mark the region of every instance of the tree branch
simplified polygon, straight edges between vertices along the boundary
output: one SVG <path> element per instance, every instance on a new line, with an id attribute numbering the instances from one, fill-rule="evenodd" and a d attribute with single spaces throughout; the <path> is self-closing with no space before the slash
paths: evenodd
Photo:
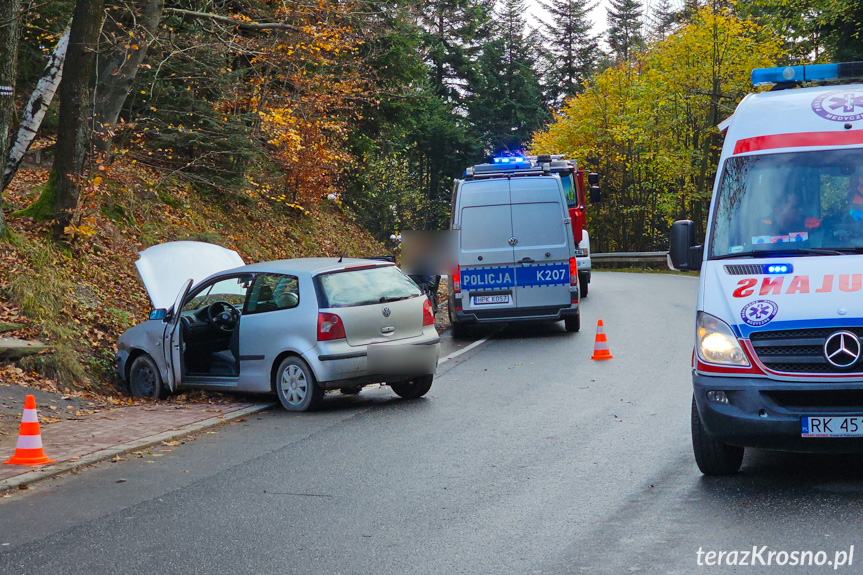
<path id="1" fill-rule="evenodd" d="M 165 7 L 163 12 L 202 19 L 207 19 L 222 23 L 231 25 L 244 30 L 268 30 L 272 29 L 299 32 L 303 31 L 300 28 L 286 23 L 272 22 L 249 22 L 237 20 L 226 16 L 175 8 L 169 8 Z"/>

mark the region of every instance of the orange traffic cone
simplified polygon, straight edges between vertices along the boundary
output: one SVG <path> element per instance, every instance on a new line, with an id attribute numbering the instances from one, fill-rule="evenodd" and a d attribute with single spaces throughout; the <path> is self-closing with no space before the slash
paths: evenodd
<path id="1" fill-rule="evenodd" d="M 33 466 L 55 462 L 45 455 L 43 448 L 35 401 L 35 396 L 27 395 L 25 399 L 25 404 L 15 453 L 5 464 L 29 465 Z"/>
<path id="2" fill-rule="evenodd" d="M 595 343 L 595 348 L 594 353 L 590 358 L 594 360 L 605 360 L 614 358 L 610 352 L 604 330 L 604 322 L 600 319 L 598 322 Z"/>

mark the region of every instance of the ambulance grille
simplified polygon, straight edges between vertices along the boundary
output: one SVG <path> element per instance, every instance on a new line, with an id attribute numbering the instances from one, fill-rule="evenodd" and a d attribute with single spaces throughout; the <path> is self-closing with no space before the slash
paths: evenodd
<path id="1" fill-rule="evenodd" d="M 728 275 L 762 275 L 764 266 L 761 264 L 736 264 L 734 265 L 725 265 L 724 268 Z"/>
<path id="2" fill-rule="evenodd" d="M 760 361 L 772 370 L 790 373 L 854 373 L 863 370 L 863 365 L 859 362 L 849 370 L 837 368 L 828 363 L 823 353 L 823 346 L 828 336 L 840 329 L 852 332 L 859 338 L 863 338 L 863 327 L 844 327 L 840 328 L 821 328 L 790 330 L 753 332 L 750 336 L 750 341 Z"/>

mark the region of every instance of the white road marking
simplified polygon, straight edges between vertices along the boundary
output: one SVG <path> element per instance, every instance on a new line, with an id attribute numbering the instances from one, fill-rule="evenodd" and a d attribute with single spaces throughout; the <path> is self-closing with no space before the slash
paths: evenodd
<path id="1" fill-rule="evenodd" d="M 474 342 L 460 350 L 457 351 L 443 358 L 438 361 L 438 366 L 465 353 L 478 346 L 490 340 L 487 336 L 486 338 L 481 339 Z"/>

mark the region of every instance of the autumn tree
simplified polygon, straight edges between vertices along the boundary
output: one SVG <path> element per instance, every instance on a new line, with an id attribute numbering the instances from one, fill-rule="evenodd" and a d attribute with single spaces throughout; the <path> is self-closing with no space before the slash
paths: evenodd
<path id="1" fill-rule="evenodd" d="M 589 211 L 591 239 L 597 251 L 642 251 L 666 248 L 669 223 L 678 218 L 694 218 L 703 233 L 721 146 L 721 135 L 716 127 L 752 88 L 749 77 L 752 68 L 769 66 L 781 56 L 780 41 L 767 29 L 727 12 L 713 12 L 710 8 L 699 11 L 692 22 L 674 31 L 667 39 L 650 46 L 634 63 L 623 62 L 594 78 L 585 92 L 569 101 L 555 123 L 534 138 L 533 148 L 535 152 L 566 153 L 575 156 L 586 168 L 600 172 L 607 201 Z"/>

